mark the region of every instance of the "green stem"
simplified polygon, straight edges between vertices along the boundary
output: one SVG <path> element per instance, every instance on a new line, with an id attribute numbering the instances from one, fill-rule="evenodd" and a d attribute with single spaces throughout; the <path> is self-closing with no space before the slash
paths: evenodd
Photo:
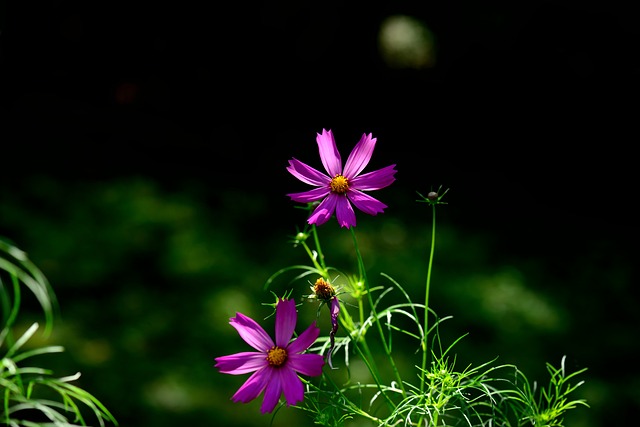
<path id="1" fill-rule="evenodd" d="M 326 271 L 326 266 L 324 256 L 322 252 L 316 225 L 312 223 L 312 233 L 314 237 L 314 241 L 319 260 L 322 267 L 322 271 Z"/>
<path id="2" fill-rule="evenodd" d="M 362 326 L 364 323 L 364 304 L 361 296 L 360 298 L 359 296 L 358 301 L 359 321 L 359 322 Z"/>
<path id="3" fill-rule="evenodd" d="M 375 360 L 367 343 L 365 336 L 355 332 L 357 328 L 354 324 L 352 318 L 346 310 L 340 310 L 339 320 L 342 328 L 346 330 L 348 335 L 353 338 L 354 347 L 366 365 L 379 390 L 382 390 L 382 384 L 380 380 L 380 374 L 375 363 Z M 394 409 L 395 405 L 386 394 L 385 396 L 390 410 Z M 364 321 L 360 320 L 360 325 L 362 325 Z M 361 299 L 360 297 L 359 302 L 361 307 Z"/>
<path id="4" fill-rule="evenodd" d="M 325 261 L 322 251 L 319 239 L 316 226 L 312 224 L 312 229 L 311 233 L 313 236 L 314 242 L 316 249 L 316 254 L 314 257 L 314 253 L 306 242 L 302 240 L 301 244 L 305 250 L 314 266 L 320 273 L 320 275 L 328 281 L 330 281 L 329 273 L 328 272 Z"/>
<path id="5" fill-rule="evenodd" d="M 378 387 L 382 392 L 382 387 L 379 372 L 375 364 L 375 361 L 364 336 L 358 336 L 354 341 L 356 350 L 362 358 Z M 328 273 L 322 252 L 316 226 L 312 224 L 312 232 L 316 249 L 317 256 L 313 256 L 313 252 L 307 244 L 303 240 L 302 244 L 314 265 L 328 281 L 330 279 Z M 343 327 L 351 334 L 354 329 L 353 321 L 345 310 L 341 310 L 342 315 L 349 318 L 349 322 L 345 325 L 345 319 L 341 316 L 339 319 Z M 364 324 L 363 306 L 362 298 L 358 299 L 359 309 L 360 325 Z M 387 394 L 383 393 L 385 398 L 392 410 L 395 406 Z M 360 258 L 359 267 L 361 275 L 364 274 L 362 262 Z"/>
<path id="6" fill-rule="evenodd" d="M 326 277 L 324 278 L 328 279 L 328 273 L 325 267 L 320 264 L 316 259 L 320 257 L 318 256 L 314 256 L 313 252 L 310 248 L 306 243 L 307 242 L 302 242 L 301 244 L 307 253 L 311 261 L 316 269 L 320 272 L 321 276 Z"/>
<path id="7" fill-rule="evenodd" d="M 394 372 L 398 385 L 402 392 L 403 397 L 406 397 L 406 393 L 404 388 L 404 384 L 402 380 L 394 360 L 391 353 L 391 350 L 388 344 L 380 321 L 378 317 L 366 272 L 355 234 L 354 227 L 348 228 L 351 232 L 354 243 L 354 246 L 357 257 L 359 269 L 365 288 L 366 292 L 373 315 L 373 318 L 378 330 L 383 347 Z M 386 395 L 382 389 L 380 389 L 381 393 Z"/>
<path id="8" fill-rule="evenodd" d="M 390 410 L 393 411 L 396 406 L 387 394 L 383 391 L 382 384 L 379 373 L 375 364 L 375 360 L 366 342 L 363 337 L 362 341 L 356 340 L 354 346 L 356 350 L 364 362 L 372 376 L 375 382 L 378 389 L 386 401 Z"/>
<path id="9" fill-rule="evenodd" d="M 436 214 L 436 205 L 432 203 L 432 220 L 431 243 L 430 254 L 429 259 L 425 290 L 424 317 L 424 324 L 422 348 L 422 359 L 421 382 L 420 391 L 423 395 L 425 383 L 427 362 L 429 358 L 428 344 L 429 310 L 429 303 L 430 285 L 434 254 L 435 246 Z"/>

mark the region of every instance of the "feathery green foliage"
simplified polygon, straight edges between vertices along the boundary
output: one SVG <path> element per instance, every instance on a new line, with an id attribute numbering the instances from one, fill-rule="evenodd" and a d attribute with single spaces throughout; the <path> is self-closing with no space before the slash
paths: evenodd
<path id="1" fill-rule="evenodd" d="M 47 360 L 51 355 L 63 352 L 63 346 L 53 346 L 31 347 L 27 344 L 40 327 L 39 323 L 35 322 L 17 337 L 13 337 L 21 303 L 22 286 L 26 287 L 36 298 L 43 310 L 45 319 L 45 334 L 49 335 L 52 330 L 57 303 L 52 288 L 43 274 L 28 258 L 24 252 L 10 243 L 0 240 L 0 300 L 2 308 L 2 329 L 0 333 L 0 389 L 2 393 L 2 404 L 0 408 L 0 424 L 15 427 L 37 427 L 51 426 L 60 427 L 87 426 L 87 414 L 91 414 L 101 427 L 109 423 L 117 424 L 115 418 L 99 400 L 87 391 L 72 383 L 80 377 L 80 373 L 57 378 L 52 371 L 41 366 L 41 362 Z"/>
<path id="2" fill-rule="evenodd" d="M 583 382 L 569 383 L 587 369 L 566 373 L 564 357 L 558 369 L 547 363 L 550 381 L 546 388 L 533 387 L 525 374 L 513 364 L 495 364 L 497 358 L 461 368 L 457 365 L 456 346 L 466 334 L 448 344 L 441 341 L 440 331 L 449 317 L 440 318 L 428 305 L 435 245 L 436 206 L 443 204 L 444 193 L 431 192 L 418 200 L 431 206 L 432 230 L 424 303 L 415 303 L 400 283 L 385 273 L 380 273 L 384 280 L 373 286 L 360 252 L 354 226 L 350 230 L 357 261 L 357 274 L 349 275 L 328 264 L 321 247 L 318 229 L 315 225 L 307 226 L 292 239 L 294 247 L 302 247 L 310 259 L 310 265 L 295 265 L 280 269 L 266 280 L 265 289 L 272 288 L 280 277 L 299 271 L 287 283 L 289 296 L 305 279 L 310 285 L 317 276 L 327 283 L 340 284 L 341 292 L 333 292 L 341 303 L 338 319 L 340 334 L 319 337 L 309 351 L 324 354 L 327 359 L 340 355 L 341 366 L 330 366 L 319 379 L 304 380 L 306 391 L 304 402 L 295 407 L 309 414 L 315 424 L 331 427 L 348 425 L 357 418 L 376 426 L 495 426 L 512 427 L 536 426 L 563 427 L 563 416 L 568 410 L 588 405 L 584 399 L 573 399 L 569 397 Z M 394 353 L 394 344 L 399 340 L 403 341 L 401 348 L 415 348 L 414 354 Z M 315 207 L 310 204 L 307 208 L 311 211 Z"/>

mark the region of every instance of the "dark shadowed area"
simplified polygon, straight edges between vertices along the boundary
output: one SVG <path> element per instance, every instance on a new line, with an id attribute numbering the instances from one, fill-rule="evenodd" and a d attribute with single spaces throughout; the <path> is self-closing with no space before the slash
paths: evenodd
<path id="1" fill-rule="evenodd" d="M 50 363 L 63 374 L 82 371 L 81 384 L 101 399 L 123 426 L 266 426 L 271 418 L 259 415 L 259 403 L 235 404 L 229 399 L 243 381 L 214 370 L 213 357 L 242 350 L 243 343 L 227 322 L 237 311 L 263 317 L 260 303 L 272 299 L 261 287 L 272 272 L 305 257 L 288 240 L 305 219 L 285 194 L 307 189 L 284 169 L 292 156 L 322 170 L 314 137 L 324 129 L 332 129 L 344 160 L 364 132 L 378 139 L 368 171 L 396 163 L 398 181 L 375 195 L 389 207 L 377 218 L 358 213 L 358 231 L 370 240 L 365 250 L 374 272 L 386 272 L 419 296 L 426 271 L 430 224 L 429 210 L 415 202 L 418 193 L 448 187 L 447 204 L 440 207 L 432 301 L 437 312 L 453 316 L 449 339 L 470 332 L 458 349 L 461 362 L 476 363 L 498 357 L 544 379 L 546 362 L 557 364 L 565 354 L 570 369 L 589 368 L 578 394 L 592 406 L 567 415 L 566 426 L 626 425 L 640 410 L 637 332 L 638 237 L 637 166 L 640 22 L 627 2 L 382 2 L 323 2 L 238 4 L 125 2 L 91 3 L 63 0 L 54 2 L 10 2 L 0 8 L 0 235 L 25 250 L 51 281 L 60 302 L 60 318 L 50 339 L 67 350 Z M 292 410 L 282 410 L 273 425 L 313 422 Z M 333 222 L 325 227 L 330 238 L 350 240 Z M 36 303 L 27 301 L 26 316 L 39 317 Z M 336 257 L 348 260 L 344 246 L 336 243 Z"/>

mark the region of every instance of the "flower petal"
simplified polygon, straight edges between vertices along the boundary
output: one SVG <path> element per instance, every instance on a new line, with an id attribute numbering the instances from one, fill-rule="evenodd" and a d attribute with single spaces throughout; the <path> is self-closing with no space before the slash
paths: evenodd
<path id="1" fill-rule="evenodd" d="M 340 310 L 340 304 L 338 298 L 334 296 L 332 299 L 330 311 L 332 328 L 337 330 L 338 324 L 338 317 Z"/>
<path id="2" fill-rule="evenodd" d="M 271 380 L 272 374 L 272 368 L 268 367 L 260 370 L 251 375 L 232 397 L 233 402 L 238 402 L 247 403 L 256 398 L 265 388 Z"/>
<path id="3" fill-rule="evenodd" d="M 347 194 L 350 201 L 360 210 L 370 215 L 376 215 L 383 212 L 387 205 L 372 197 L 366 194 L 359 191 L 354 190 L 350 190 Z"/>
<path id="4" fill-rule="evenodd" d="M 320 329 L 316 325 L 315 321 L 303 332 L 292 342 L 291 342 L 287 348 L 287 352 L 289 356 L 295 353 L 302 353 L 309 347 L 313 344 L 319 335 Z"/>
<path id="5" fill-rule="evenodd" d="M 302 382 L 295 372 L 291 369 L 285 369 L 279 369 L 281 388 L 283 392 L 288 406 L 293 405 L 304 400 L 304 388 Z"/>
<path id="6" fill-rule="evenodd" d="M 215 367 L 219 369 L 221 373 L 236 375 L 255 371 L 267 365 L 266 357 L 265 353 L 257 352 L 242 352 L 234 354 L 215 358 L 216 363 Z"/>
<path id="7" fill-rule="evenodd" d="M 339 196 L 334 194 L 330 193 L 315 209 L 307 221 L 310 224 L 322 225 L 328 221 L 334 213 Z"/>
<path id="8" fill-rule="evenodd" d="M 377 139 L 372 137 L 372 133 L 368 134 L 363 134 L 360 140 L 352 150 L 345 164 L 343 175 L 351 180 L 358 175 L 366 166 L 370 161 L 375 145 Z"/>
<path id="9" fill-rule="evenodd" d="M 277 304 L 276 308 L 275 323 L 275 341 L 276 345 L 282 348 L 286 348 L 293 335 L 297 320 L 297 313 L 295 303 L 295 301 L 291 299 L 280 299 Z"/>
<path id="10" fill-rule="evenodd" d="M 337 202 L 336 209 L 336 214 L 337 220 L 341 227 L 349 228 L 356 225 L 356 220 L 355 213 L 347 197 L 340 197 Z M 351 192 L 350 190 L 347 194 L 348 197 L 350 197 L 349 193 Z"/>
<path id="11" fill-rule="evenodd" d="M 340 306 L 338 298 L 334 296 L 331 303 L 330 308 L 331 322 L 332 328 L 330 332 L 330 346 L 327 352 L 327 361 L 331 369 L 333 369 L 332 360 L 332 354 L 335 347 L 335 335 L 338 329 L 338 318 L 340 310 Z"/>
<path id="12" fill-rule="evenodd" d="M 265 389 L 264 398 L 263 402 L 261 406 L 261 413 L 263 414 L 268 412 L 272 412 L 275 407 L 278 403 L 280 397 L 282 393 L 282 389 L 281 380 L 279 372 L 286 369 L 270 369 L 270 374 Z"/>
<path id="13" fill-rule="evenodd" d="M 304 192 L 287 194 L 291 199 L 297 202 L 307 203 L 316 201 L 320 200 L 324 198 L 329 194 L 330 194 L 330 190 L 328 186 L 325 186 L 317 188 Z"/>
<path id="14" fill-rule="evenodd" d="M 351 189 L 367 191 L 368 190 L 377 190 L 388 186 L 395 181 L 394 173 L 398 172 L 394 169 L 396 164 L 393 164 L 384 168 L 361 175 L 350 180 Z"/>
<path id="15" fill-rule="evenodd" d="M 326 170 L 329 174 L 331 178 L 338 174 L 342 174 L 342 168 L 341 157 L 337 149 L 332 131 L 323 129 L 322 134 L 318 134 L 316 139 L 319 149 L 320 158 Z"/>
<path id="16" fill-rule="evenodd" d="M 231 318 L 229 323 L 237 330 L 243 340 L 252 347 L 260 351 L 266 352 L 274 345 L 273 341 L 267 333 L 257 322 L 241 313 L 236 313 L 236 317 Z"/>
<path id="17" fill-rule="evenodd" d="M 289 354 L 287 361 L 287 367 L 301 374 L 309 376 L 318 376 L 322 374 L 322 369 L 324 365 L 324 360 L 322 356 L 317 354 L 304 353 L 306 354 Z"/>
<path id="18" fill-rule="evenodd" d="M 304 183 L 316 186 L 324 186 L 329 184 L 331 180 L 330 177 L 314 168 L 294 158 L 294 159 L 289 160 L 289 165 L 286 169 L 294 176 Z"/>

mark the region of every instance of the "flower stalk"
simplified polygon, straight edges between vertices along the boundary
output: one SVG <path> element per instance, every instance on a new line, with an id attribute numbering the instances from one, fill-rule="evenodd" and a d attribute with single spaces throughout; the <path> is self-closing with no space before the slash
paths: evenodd
<path id="1" fill-rule="evenodd" d="M 436 218 L 436 204 L 431 204 L 432 221 L 431 234 L 431 240 L 425 288 L 424 317 L 423 335 L 422 342 L 422 356 L 421 375 L 420 392 L 424 394 L 425 386 L 427 368 L 427 364 L 430 357 L 430 352 L 428 340 L 429 332 L 429 301 L 431 278 L 435 248 Z"/>

